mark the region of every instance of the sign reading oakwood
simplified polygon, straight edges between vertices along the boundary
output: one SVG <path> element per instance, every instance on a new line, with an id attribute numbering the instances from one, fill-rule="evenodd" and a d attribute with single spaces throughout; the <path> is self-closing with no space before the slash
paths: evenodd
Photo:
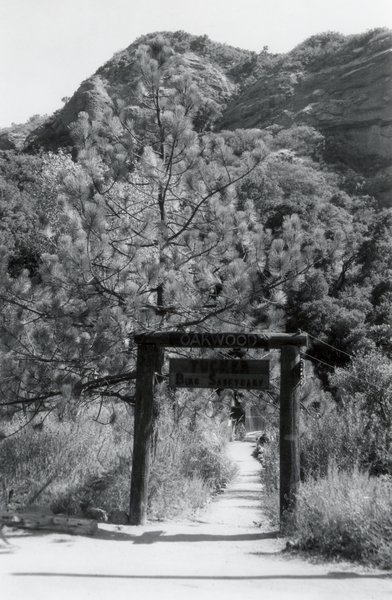
<path id="1" fill-rule="evenodd" d="M 137 344 L 152 345 L 163 347 L 195 347 L 214 348 L 218 347 L 235 348 L 280 348 L 287 345 L 302 346 L 307 346 L 307 338 L 306 334 L 298 333 L 291 334 L 285 333 L 276 334 L 269 332 L 245 333 L 236 333 L 184 332 L 176 331 L 174 332 L 147 332 L 135 335 L 134 340 Z"/>
<path id="2" fill-rule="evenodd" d="M 250 334 L 220 333 L 215 334 L 207 333 L 186 333 L 181 335 L 180 344 L 184 346 L 209 347 L 254 347 L 257 342 L 258 336 Z M 265 336 L 261 335 L 264 340 L 267 339 Z"/>
<path id="3" fill-rule="evenodd" d="M 267 389 L 269 386 L 269 360 L 207 359 L 170 359 L 170 367 L 169 382 L 171 387 L 205 388 L 257 389 Z"/>

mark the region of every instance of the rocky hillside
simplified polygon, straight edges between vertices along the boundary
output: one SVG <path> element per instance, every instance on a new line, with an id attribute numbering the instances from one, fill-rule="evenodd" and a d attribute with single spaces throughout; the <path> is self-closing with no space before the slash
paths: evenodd
<path id="1" fill-rule="evenodd" d="M 295 124 L 309 124 L 322 131 L 327 136 L 329 160 L 342 162 L 369 175 L 382 172 L 385 177 L 389 175 L 392 156 L 392 32 L 385 30 L 378 30 L 364 34 L 346 37 L 339 34 L 327 33 L 312 37 L 289 53 L 271 60 L 266 64 L 257 81 L 232 99 L 223 115 L 221 126 L 226 128 L 249 127 L 265 127 L 277 124 L 285 127 Z"/>
<path id="2" fill-rule="evenodd" d="M 323 132 L 326 138 L 326 158 L 341 168 L 350 168 L 373 180 L 371 191 L 388 203 L 392 179 L 392 31 L 380 29 L 349 37 L 330 32 L 313 36 L 286 54 L 272 55 L 265 49 L 259 54 L 210 41 L 207 36 L 193 36 L 184 32 L 163 33 L 191 71 L 206 100 L 213 103 L 219 118 L 214 127 L 222 128 L 264 128 L 274 125 L 287 128 L 293 124 L 309 124 Z M 119 98 L 130 103 L 136 83 L 135 58 L 139 44 L 150 42 L 156 34 L 149 34 L 137 40 L 126 49 L 118 53 L 82 84 L 65 106 L 27 135 L 26 148 L 32 150 L 42 147 L 53 149 L 72 144 L 68 127 L 81 111 L 86 111 L 93 117 L 105 107 L 111 105 Z M 9 131 L 4 141 L 9 148 Z"/>
<path id="3" fill-rule="evenodd" d="M 86 111 L 93 117 L 105 107 L 111 105 L 117 98 L 130 103 L 136 84 L 135 56 L 139 45 L 150 41 L 158 34 L 151 34 L 141 37 L 124 50 L 117 53 L 93 75 L 82 83 L 75 93 L 61 110 L 57 112 L 27 138 L 27 148 L 32 149 L 42 146 L 48 149 L 54 149 L 71 144 L 69 133 L 69 124 L 75 121 L 79 111 Z M 193 78 L 206 99 L 216 103 L 217 108 L 225 107 L 230 97 L 240 90 L 241 81 L 244 80 L 244 70 L 241 66 L 247 63 L 253 64 L 256 54 L 251 52 L 212 42 L 207 36 L 196 37 L 184 32 L 169 33 L 164 31 L 161 35 L 170 41 L 173 48 L 181 57 L 184 64 L 191 69 Z"/>
<path id="4" fill-rule="evenodd" d="M 23 150 L 27 137 L 34 131 L 35 131 L 45 123 L 48 119 L 48 115 L 32 115 L 27 122 L 18 124 L 14 123 L 8 127 L 0 129 L 0 150 Z"/>

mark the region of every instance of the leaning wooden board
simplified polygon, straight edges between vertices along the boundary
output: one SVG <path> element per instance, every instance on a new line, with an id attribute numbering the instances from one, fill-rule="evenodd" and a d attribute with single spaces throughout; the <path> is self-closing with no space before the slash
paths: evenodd
<path id="1" fill-rule="evenodd" d="M 51 515 L 35 513 L 24 513 L 0 512 L 0 525 L 15 528 L 49 530 L 79 535 L 92 535 L 97 531 L 98 527 L 97 521 L 90 519 L 78 518 L 59 515 Z"/>

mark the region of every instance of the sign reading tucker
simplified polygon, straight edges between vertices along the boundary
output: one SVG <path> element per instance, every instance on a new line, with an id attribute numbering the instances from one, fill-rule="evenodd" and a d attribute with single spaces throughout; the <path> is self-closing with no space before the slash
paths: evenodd
<path id="1" fill-rule="evenodd" d="M 207 359 L 170 359 L 170 369 L 169 382 L 171 387 L 205 388 L 257 389 L 268 389 L 269 385 L 269 360 Z"/>

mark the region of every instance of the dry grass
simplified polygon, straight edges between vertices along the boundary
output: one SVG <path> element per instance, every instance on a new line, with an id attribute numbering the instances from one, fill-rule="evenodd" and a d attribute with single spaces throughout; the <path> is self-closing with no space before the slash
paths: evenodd
<path id="1" fill-rule="evenodd" d="M 388 477 L 373 478 L 356 470 L 349 472 L 340 472 L 333 466 L 328 471 L 327 478 L 311 479 L 301 485 L 298 500 L 298 506 L 295 515 L 287 520 L 286 531 L 296 535 L 299 548 L 318 552 L 327 556 L 338 556 L 373 564 L 383 568 L 392 568 L 392 478 Z"/>
<path id="2" fill-rule="evenodd" d="M 162 404 L 157 425 L 158 437 L 151 472 L 149 490 L 149 510 L 151 518 L 162 519 L 188 516 L 204 506 L 211 495 L 231 479 L 233 472 L 233 467 L 225 454 L 226 432 L 222 424 L 199 413 L 195 419 L 191 412 L 183 415 L 179 421 L 174 418 L 172 408 L 167 404 Z"/>
<path id="3" fill-rule="evenodd" d="M 129 503 L 132 450 L 132 415 L 121 404 L 116 410 L 116 417 L 109 421 L 113 414 L 101 416 L 109 425 L 102 425 L 93 421 L 89 413 L 79 414 L 77 420 L 67 419 L 60 420 L 53 415 L 39 428 L 30 425 L 14 436 L 0 440 L 0 508 L 6 508 L 8 494 L 12 490 L 12 509 L 25 509 L 32 505 L 49 508 L 56 513 L 80 515 L 86 507 L 92 506 L 105 510 L 109 515 L 113 511 L 129 512 Z M 224 434 L 220 423 L 192 410 L 185 410 L 181 417 L 177 419 L 170 402 L 162 401 L 151 469 L 149 491 L 149 518 L 162 519 L 187 516 L 204 506 L 209 496 L 230 479 L 233 470 L 224 452 Z M 16 422 L 5 425 L 3 433 L 8 434 L 18 426 Z"/>
<path id="4" fill-rule="evenodd" d="M 56 417 L 48 418 L 41 428 L 30 426 L 23 428 L 17 435 L 4 439 L 0 443 L 0 477 L 3 482 L 1 504 L 5 506 L 7 494 L 12 490 L 12 503 L 17 509 L 27 508 L 32 504 L 50 508 L 56 513 L 80 514 L 82 504 L 92 503 L 108 510 L 113 506 L 122 510 L 128 507 L 129 493 L 125 486 L 129 487 L 129 483 L 132 439 L 124 429 L 131 426 L 131 419 L 126 410 L 119 407 L 115 421 L 110 425 L 102 425 L 93 421 L 88 413 L 79 415 L 78 420 L 65 420 L 59 421 Z M 18 425 L 14 422 L 8 424 L 8 434 Z"/>
<path id="5" fill-rule="evenodd" d="M 361 451 L 360 447 L 344 456 L 337 456 L 338 462 L 334 460 L 338 450 L 342 449 L 344 440 L 346 449 L 350 450 L 355 436 L 349 433 L 343 441 L 342 428 L 337 425 L 334 434 L 336 445 L 332 447 L 329 439 L 324 445 L 325 435 L 318 437 L 308 431 L 304 450 L 309 452 L 303 461 L 310 471 L 303 473 L 305 479 L 300 486 L 297 509 L 294 515 L 287 516 L 283 528 L 283 532 L 294 539 L 300 549 L 330 557 L 340 557 L 384 568 L 392 568 L 392 476 L 369 477 L 369 473 L 354 466 Z M 262 455 L 264 496 L 263 501 L 263 508 L 274 525 L 279 526 L 279 455 L 278 440 L 273 438 L 265 447 Z M 317 469 L 316 457 L 322 460 L 321 469 Z M 311 433 L 314 438 L 313 445 L 309 440 Z"/>

